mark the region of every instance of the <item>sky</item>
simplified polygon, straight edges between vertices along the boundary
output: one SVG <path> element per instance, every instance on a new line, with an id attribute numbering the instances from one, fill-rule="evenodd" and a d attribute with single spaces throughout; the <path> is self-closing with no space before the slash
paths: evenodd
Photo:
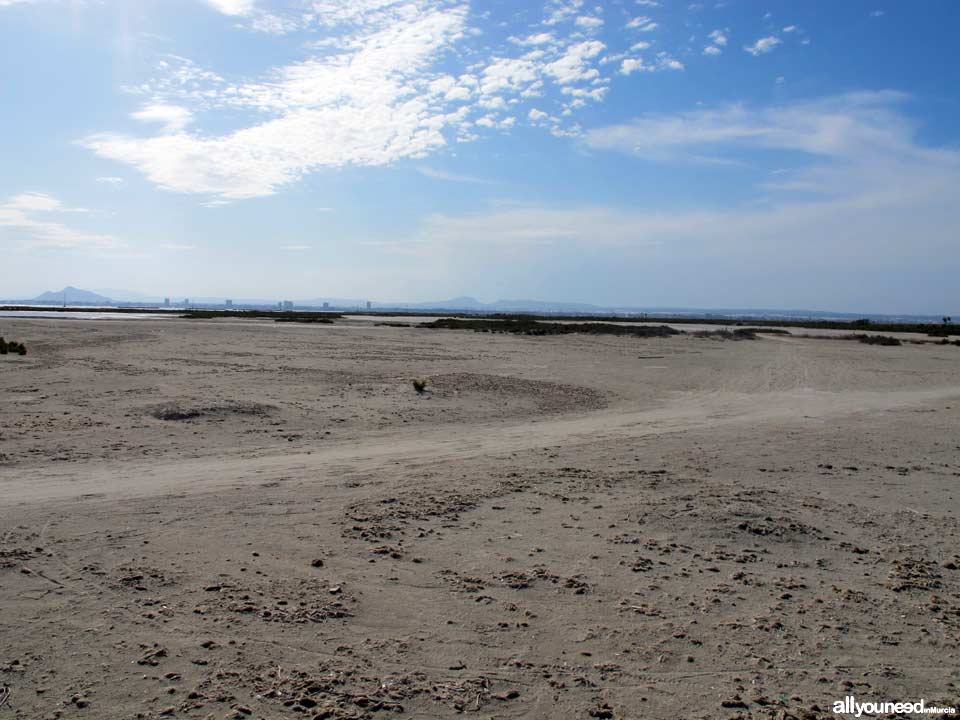
<path id="1" fill-rule="evenodd" d="M 641 307 L 744 307 L 960 315 L 960 42 L 960 3 L 951 0 L 897 1 L 450 0 L 0 0 L 0 297 L 29 297 L 68 285 L 91 289 L 122 288 L 159 296 L 291 298 L 348 297 L 381 302 L 431 300 L 467 295 L 486 301 L 518 298 Z"/>

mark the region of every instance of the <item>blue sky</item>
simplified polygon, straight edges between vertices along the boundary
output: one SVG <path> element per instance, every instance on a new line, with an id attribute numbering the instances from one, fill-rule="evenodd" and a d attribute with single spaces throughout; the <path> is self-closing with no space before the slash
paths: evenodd
<path id="1" fill-rule="evenodd" d="M 635 306 L 766 307 L 960 314 L 960 186 L 959 2 L 908 2 L 582 0 L 0 0 L 0 239 L 5 257 L 0 296 L 27 296 L 69 284 L 90 288 L 126 288 L 157 295 L 301 298 L 333 296 L 389 301 L 472 295 L 481 299 L 524 298 Z"/>

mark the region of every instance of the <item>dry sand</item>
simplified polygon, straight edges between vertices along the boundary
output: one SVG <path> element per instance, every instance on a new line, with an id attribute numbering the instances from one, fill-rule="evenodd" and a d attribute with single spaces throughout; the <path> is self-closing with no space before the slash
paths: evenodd
<path id="1" fill-rule="evenodd" d="M 313 326 L 250 321 L 0 319 L 0 335 L 27 342 L 28 357 L 0 357 L 0 685 L 10 688 L 1 718 L 448 718 L 826 718 L 839 698 L 960 704 L 960 541 L 960 347 L 929 345 L 875 347 L 847 341 L 773 337 L 737 343 L 698 338 L 528 337 L 400 328 Z M 426 377 L 430 391 L 420 397 L 410 386 L 412 377 Z"/>

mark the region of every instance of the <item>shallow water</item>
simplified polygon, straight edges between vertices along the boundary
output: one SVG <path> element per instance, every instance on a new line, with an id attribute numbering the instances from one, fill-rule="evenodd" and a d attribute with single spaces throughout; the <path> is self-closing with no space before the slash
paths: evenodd
<path id="1" fill-rule="evenodd" d="M 91 320 L 115 320 L 158 319 L 166 319 L 178 317 L 176 313 L 122 313 L 100 312 L 74 312 L 40 311 L 24 310 L 26 311 L 0 311 L 0 317 L 49 318 Z"/>

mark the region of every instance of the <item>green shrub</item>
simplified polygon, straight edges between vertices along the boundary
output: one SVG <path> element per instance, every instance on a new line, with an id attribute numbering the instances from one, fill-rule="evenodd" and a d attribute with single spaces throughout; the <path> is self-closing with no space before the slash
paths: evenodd
<path id="1" fill-rule="evenodd" d="M 899 339 L 891 336 L 879 335 L 867 335 L 863 334 L 855 336 L 861 343 L 885 346 L 899 346 L 902 344 Z"/>
<path id="2" fill-rule="evenodd" d="M 17 354 L 22 356 L 27 354 L 26 346 L 22 343 L 11 341 L 7 341 L 2 337 L 0 337 L 0 355 L 4 355 L 12 353 Z"/>

